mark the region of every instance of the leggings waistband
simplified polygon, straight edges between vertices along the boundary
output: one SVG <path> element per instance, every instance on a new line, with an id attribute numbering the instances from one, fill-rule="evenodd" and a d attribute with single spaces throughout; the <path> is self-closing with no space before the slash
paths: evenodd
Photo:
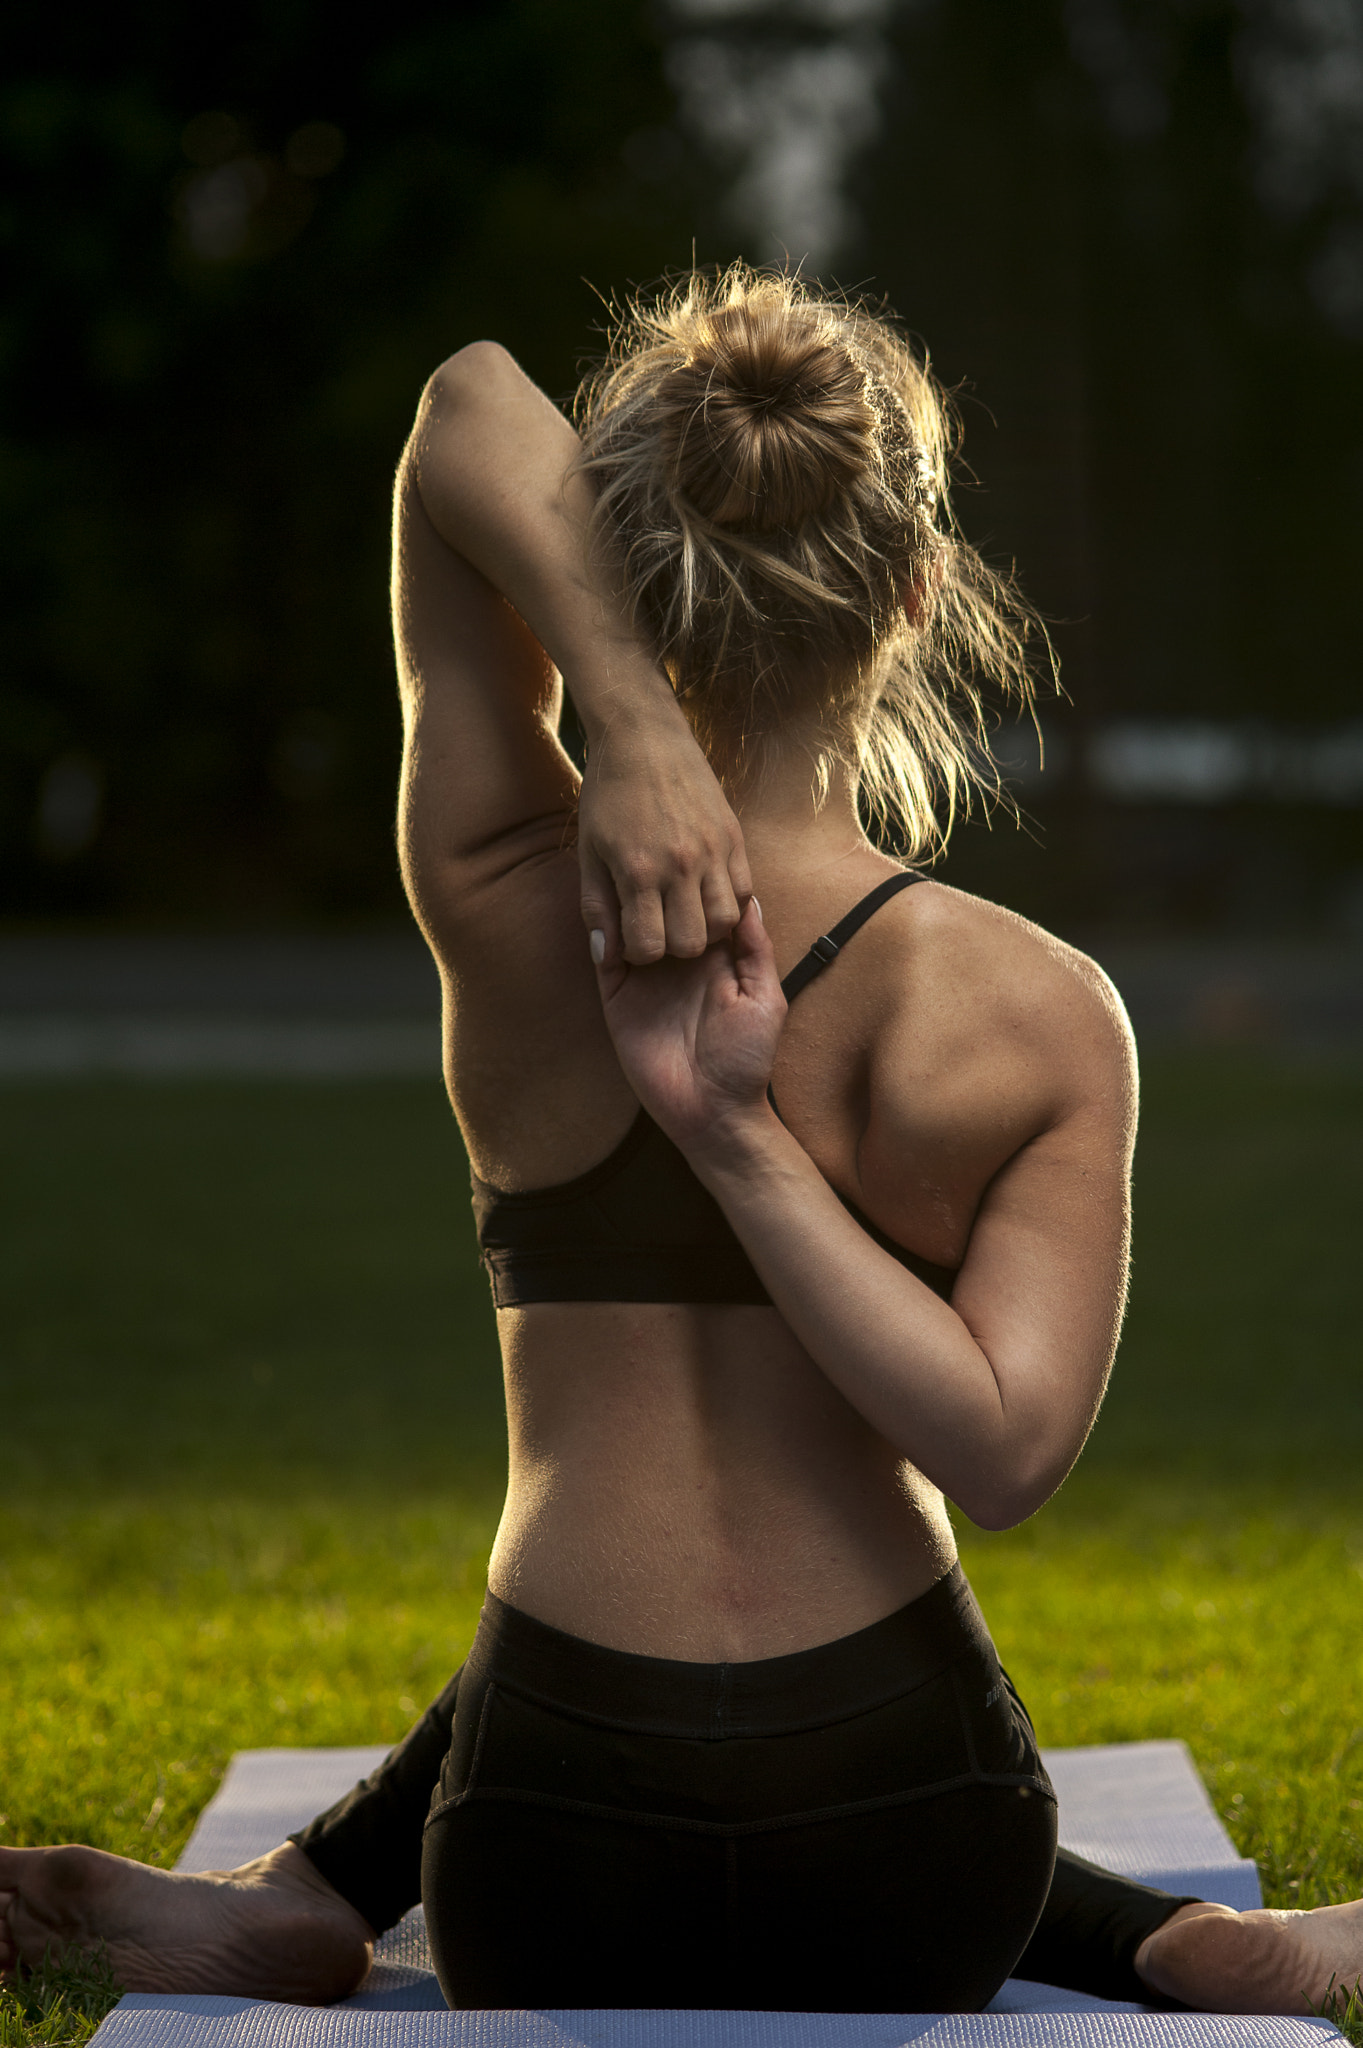
<path id="1" fill-rule="evenodd" d="M 567 1634 L 500 1601 L 489 1590 L 466 1669 L 473 1684 L 491 1682 L 584 1720 L 646 1733 L 702 1739 L 793 1733 L 869 1711 L 914 1690 L 972 1651 L 993 1660 L 991 1639 L 959 1563 L 919 1598 L 877 1623 L 832 1642 L 778 1657 L 728 1663 L 702 1663 L 649 1657 L 612 1649 Z"/>

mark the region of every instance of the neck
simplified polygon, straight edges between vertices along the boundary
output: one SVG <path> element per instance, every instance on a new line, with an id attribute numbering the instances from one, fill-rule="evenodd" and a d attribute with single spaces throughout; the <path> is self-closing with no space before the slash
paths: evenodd
<path id="1" fill-rule="evenodd" d="M 760 776 L 734 796 L 734 807 L 742 826 L 747 850 L 756 871 L 771 870 L 790 875 L 821 870 L 872 850 L 860 826 L 854 788 L 845 767 L 834 765 L 826 798 L 818 800 L 814 765 L 807 750 L 793 744 L 770 757 Z"/>

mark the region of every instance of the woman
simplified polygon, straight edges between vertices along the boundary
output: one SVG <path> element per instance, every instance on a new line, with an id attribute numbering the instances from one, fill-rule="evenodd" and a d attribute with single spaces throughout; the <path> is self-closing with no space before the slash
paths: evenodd
<path id="1" fill-rule="evenodd" d="M 393 595 L 407 739 L 400 826 L 405 880 L 445 982 L 447 1082 L 468 1150 L 506 1370 L 511 1472 L 483 1620 L 465 1671 L 373 1780 L 262 1865 L 225 1880 L 211 1933 L 202 1882 L 68 1865 L 69 1888 L 112 1886 L 80 1924 L 145 1954 L 177 1908 L 185 1984 L 334 1996 L 363 1968 L 367 1938 L 422 1894 L 440 1982 L 453 2005 L 979 2009 L 1013 1970 L 1119 1996 L 1191 1988 L 1177 1942 L 1222 1915 L 1055 1857 L 1055 1804 L 1031 1731 L 958 1568 L 943 1493 L 985 1527 L 1004 1528 L 1039 1508 L 1077 1457 L 1102 1395 L 1122 1311 L 1136 1073 L 1120 1003 L 1092 963 L 1014 917 L 899 867 L 865 837 L 862 809 L 893 816 L 916 854 L 980 777 L 976 673 L 1026 695 L 1018 611 L 953 531 L 945 494 L 946 418 L 933 384 L 889 326 L 790 281 L 737 270 L 631 314 L 574 431 L 497 347 L 466 348 L 431 379 L 398 479 Z M 588 734 L 585 781 L 558 744 L 561 674 Z M 36 1927 L 44 1881 L 8 1857 L 0 1874 Z"/>
<path id="2" fill-rule="evenodd" d="M 898 795 L 921 845 L 931 782 L 962 786 L 968 746 L 929 679 L 939 620 L 1015 679 L 1021 662 L 1006 612 L 943 517 L 942 421 L 930 383 L 888 328 L 776 279 L 734 278 L 641 316 L 585 406 L 583 443 L 495 346 L 463 351 L 430 383 L 398 486 L 395 609 L 409 739 L 400 826 L 407 887 L 447 988 L 447 1079 L 471 1160 L 507 1375 L 511 1472 L 484 1620 L 466 1670 L 422 1859 L 427 1921 L 441 1984 L 453 2004 L 982 2007 L 1011 1971 L 1047 1899 L 1055 1848 L 1054 1796 L 958 1569 L 942 1490 L 985 1526 L 1006 1527 L 1041 1506 L 1080 1450 L 1110 1367 L 1122 1302 L 1135 1073 L 1121 1010 L 1094 970 L 1004 915 L 896 867 L 860 831 L 858 788 Z M 594 969 L 580 932 L 576 777 L 558 742 L 559 670 L 573 693 L 593 763 L 578 815 Z M 829 932 L 848 949 L 789 1008 L 780 981 Z M 617 934 L 608 876 L 626 882 Z"/>

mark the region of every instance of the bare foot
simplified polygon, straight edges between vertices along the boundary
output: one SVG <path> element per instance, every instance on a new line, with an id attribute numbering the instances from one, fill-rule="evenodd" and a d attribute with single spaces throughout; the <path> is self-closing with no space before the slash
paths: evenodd
<path id="1" fill-rule="evenodd" d="M 127 1990 L 227 1993 L 298 2003 L 328 2003 L 353 1992 L 371 1967 L 373 1932 L 295 1845 L 286 1844 L 233 1871 L 182 1876 L 84 1846 L 0 1850 L 0 1972 L 40 1964 L 46 1951 L 87 1950 L 103 1945 L 117 1982 Z"/>
<path id="2" fill-rule="evenodd" d="M 1363 1900 L 1306 1911 L 1260 1909 L 1237 1914 L 1224 1907 L 1201 1906 L 1182 1908 L 1141 1945 L 1134 1962 L 1139 1975 L 1156 1990 L 1197 2009 L 1223 2013 L 1304 2015 L 1337 1998 L 1341 2007 L 1363 1975 Z"/>

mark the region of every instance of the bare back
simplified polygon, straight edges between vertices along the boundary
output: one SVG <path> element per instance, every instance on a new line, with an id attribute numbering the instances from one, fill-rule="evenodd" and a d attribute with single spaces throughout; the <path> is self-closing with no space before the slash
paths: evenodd
<path id="1" fill-rule="evenodd" d="M 777 1654 L 866 1625 L 927 1588 L 955 1557 L 941 1496 L 867 1424 L 809 1360 L 774 1309 L 578 1303 L 500 1310 L 511 1444 L 510 1490 L 490 1577 L 499 1596 L 573 1633 L 647 1654 L 711 1659 Z M 1019 920 L 931 882 L 888 905 L 791 1011 L 773 1082 L 785 1119 L 830 1182 L 904 1246 L 939 1265 L 962 1265 L 983 1192 L 1035 1138 L 1087 1109 L 1094 1150 L 1124 1104 L 1083 1103 L 1074 1052 L 1104 1019 L 1094 970 Z M 611 1050 L 577 912 L 577 864 L 569 851 L 534 858 L 503 877 L 443 954 L 450 1095 L 478 1175 L 510 1189 L 553 1185 L 592 1168 L 619 1144 L 639 1108 Z M 815 881 L 754 866 L 755 882 L 784 972 L 889 866 L 871 851 Z M 488 964 L 511 931 L 526 948 L 510 986 Z"/>

